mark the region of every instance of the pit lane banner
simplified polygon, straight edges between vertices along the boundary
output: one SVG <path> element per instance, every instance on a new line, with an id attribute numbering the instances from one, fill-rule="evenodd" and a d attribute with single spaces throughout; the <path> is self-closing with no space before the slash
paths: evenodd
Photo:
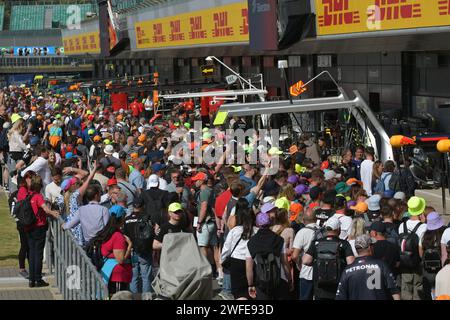
<path id="1" fill-rule="evenodd" d="M 249 42 L 249 33 L 247 1 L 244 1 L 228 5 L 202 10 L 185 13 L 173 16 L 144 21 L 135 23 L 136 41 L 136 45 L 137 49 L 146 49 L 168 47 L 186 46 L 210 44 L 224 43 Z"/>
<path id="2" fill-rule="evenodd" d="M 94 31 L 96 32 L 91 32 L 79 34 L 71 36 L 63 37 L 64 51 L 65 55 L 82 55 L 87 53 L 96 54 L 100 54 L 100 42 L 99 31 Z"/>
<path id="3" fill-rule="evenodd" d="M 382 31 L 392 30 L 446 26 L 450 25 L 450 0 L 316 0 L 316 5 L 317 25 L 318 35 L 332 35 L 365 32 Z"/>

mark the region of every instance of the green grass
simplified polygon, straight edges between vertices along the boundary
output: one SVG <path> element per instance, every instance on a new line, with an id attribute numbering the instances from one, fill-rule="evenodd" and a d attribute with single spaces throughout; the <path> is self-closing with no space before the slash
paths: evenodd
<path id="1" fill-rule="evenodd" d="M 16 228 L 16 224 L 14 220 L 10 214 L 6 196 L 2 191 L 0 194 L 0 267 L 18 267 L 18 253 L 20 246 L 19 236 Z"/>

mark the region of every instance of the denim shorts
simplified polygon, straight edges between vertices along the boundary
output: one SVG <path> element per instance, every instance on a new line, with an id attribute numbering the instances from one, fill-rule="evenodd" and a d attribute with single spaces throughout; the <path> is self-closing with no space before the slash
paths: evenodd
<path id="1" fill-rule="evenodd" d="M 217 237 L 217 229 L 216 225 L 214 221 L 208 221 L 202 225 L 202 231 L 201 233 L 197 232 L 197 238 L 198 246 L 201 247 L 216 246 L 218 242 Z"/>

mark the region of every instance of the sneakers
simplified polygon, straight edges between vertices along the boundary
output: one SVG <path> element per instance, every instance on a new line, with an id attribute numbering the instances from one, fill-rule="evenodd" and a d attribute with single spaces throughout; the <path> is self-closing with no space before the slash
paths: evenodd
<path id="1" fill-rule="evenodd" d="M 234 296 L 230 293 L 223 291 L 222 291 L 217 295 L 224 300 L 234 300 Z"/>
<path id="2" fill-rule="evenodd" d="M 23 270 L 19 272 L 20 276 L 21 276 L 26 279 L 30 278 L 29 277 L 29 272 L 28 274 L 27 270 Z"/>
<path id="3" fill-rule="evenodd" d="M 49 286 L 49 283 L 48 283 L 43 280 L 38 280 L 40 281 L 29 281 L 29 287 L 32 288 L 37 287 L 35 288 L 45 287 Z"/>
<path id="4" fill-rule="evenodd" d="M 223 277 L 218 277 L 217 280 L 219 286 L 222 287 L 223 285 Z"/>

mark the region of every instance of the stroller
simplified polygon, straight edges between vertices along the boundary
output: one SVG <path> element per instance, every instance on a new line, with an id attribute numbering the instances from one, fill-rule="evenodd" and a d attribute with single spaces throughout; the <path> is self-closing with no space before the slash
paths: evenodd
<path id="1" fill-rule="evenodd" d="M 211 300 L 213 292 L 212 287 L 212 268 L 206 257 L 204 257 L 200 251 L 193 235 L 189 233 L 168 233 L 164 238 L 161 255 L 159 272 L 153 282 L 152 286 L 158 299 L 165 300 Z"/>

